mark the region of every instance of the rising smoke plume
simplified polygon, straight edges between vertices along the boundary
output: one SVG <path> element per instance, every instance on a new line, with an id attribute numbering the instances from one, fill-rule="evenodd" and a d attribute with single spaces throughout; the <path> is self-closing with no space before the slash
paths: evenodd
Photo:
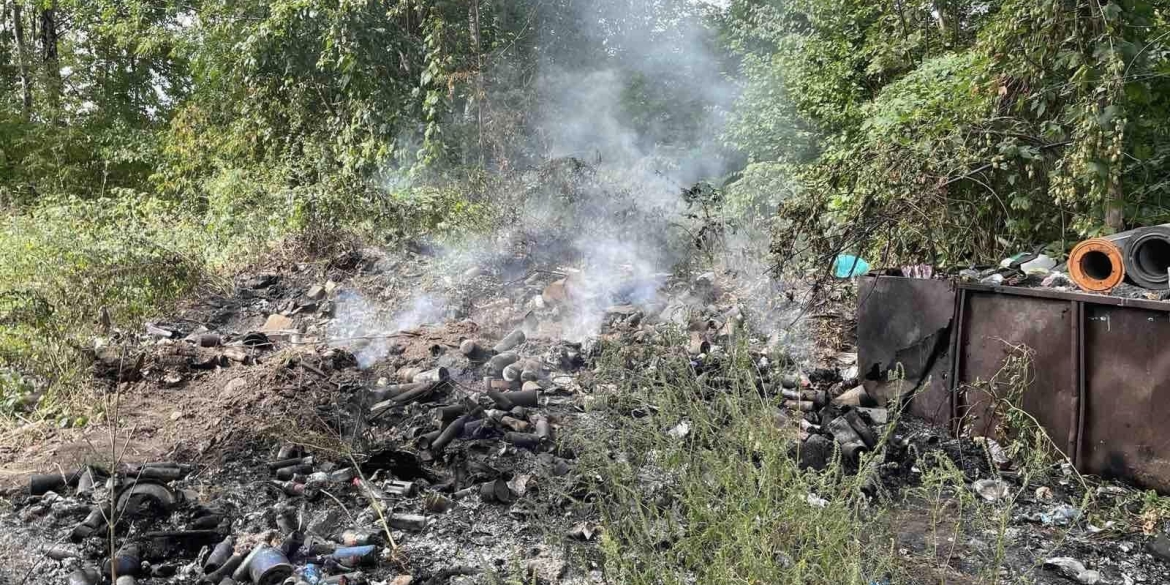
<path id="1" fill-rule="evenodd" d="M 529 169 L 510 173 L 486 199 L 513 212 L 495 231 L 444 242 L 439 261 L 449 283 L 474 267 L 486 268 L 505 282 L 524 277 L 529 269 L 561 270 L 573 274 L 577 307 L 563 317 L 561 336 L 574 341 L 598 333 L 607 307 L 626 303 L 662 308 L 657 293 L 667 274 L 692 255 L 696 225 L 685 216 L 689 209 L 681 193 L 699 180 L 716 180 L 728 172 L 732 157 L 720 145 L 726 113 L 737 96 L 736 83 L 726 75 L 709 30 L 702 21 L 705 6 L 688 0 L 575 0 L 555 16 L 556 24 L 536 27 L 542 54 L 537 81 L 538 103 L 524 114 L 528 130 L 521 139 L 532 163 Z M 759 232 L 738 231 L 730 237 L 720 263 L 745 291 L 746 304 L 771 333 L 785 328 L 775 306 L 755 295 L 776 293 L 767 273 L 767 236 Z M 443 308 L 467 305 L 466 299 L 439 298 L 434 291 L 422 291 L 389 317 L 372 317 L 380 312 L 364 299 L 354 297 L 338 305 L 338 323 L 330 335 L 358 336 L 438 317 Z M 367 365 L 385 355 L 387 344 L 369 344 L 363 348 L 358 360 Z M 516 70 L 505 63 L 496 67 L 501 76 Z"/>

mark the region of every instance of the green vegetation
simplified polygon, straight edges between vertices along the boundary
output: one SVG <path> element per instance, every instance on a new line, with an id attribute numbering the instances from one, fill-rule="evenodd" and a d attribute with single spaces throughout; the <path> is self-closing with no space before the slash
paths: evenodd
<path id="1" fill-rule="evenodd" d="M 605 431 L 606 441 L 585 440 L 583 466 L 599 482 L 591 488 L 598 494 L 606 531 L 601 538 L 608 576 L 619 583 L 655 583 L 869 583 L 902 575 L 892 534 L 884 530 L 885 512 L 869 505 L 862 490 L 871 474 L 846 475 L 838 465 L 823 473 L 801 472 L 793 456 L 796 420 L 778 421 L 778 406 L 755 390 L 756 371 L 745 347 L 732 350 L 719 373 L 729 380 L 729 388 L 716 390 L 697 380 L 686 356 L 669 356 L 682 340 L 669 338 L 665 347 L 626 346 L 609 348 L 600 364 L 603 374 L 598 381 L 621 425 Z M 690 430 L 683 438 L 667 433 L 685 420 Z M 626 418 L 636 408 L 652 414 L 641 418 Z M 642 362 L 651 356 L 663 356 L 652 369 Z"/>
<path id="2" fill-rule="evenodd" d="M 309 256 L 351 239 L 380 245 L 424 234 L 470 234 L 516 218 L 528 189 L 572 192 L 554 176 L 543 186 L 523 185 L 514 174 L 563 156 L 637 170 L 637 174 L 688 182 L 708 178 L 719 188 L 688 191 L 705 216 L 777 220 L 774 247 L 786 267 L 824 269 L 832 255 L 849 250 L 885 264 L 923 262 L 949 267 L 992 260 L 1041 245 L 1058 257 L 1079 237 L 1170 219 L 1170 12 L 1154 0 L 894 0 L 733 0 L 725 7 L 689 0 L 0 0 L 0 424 L 37 420 L 82 425 L 92 399 L 86 349 L 110 327 L 134 328 L 204 287 L 227 290 L 233 270 L 277 249 Z M 775 405 L 759 396 L 745 351 L 736 348 L 724 367 L 730 388 L 713 396 L 669 350 L 654 368 L 625 353 L 639 348 L 609 348 L 598 378 L 621 413 L 638 406 L 648 413 L 582 449 L 606 522 L 602 542 L 608 578 L 621 583 L 893 583 L 915 568 L 896 550 L 898 520 L 862 493 L 870 474 L 801 473 L 786 448 L 793 429 L 775 424 Z M 1019 494 L 996 504 L 976 500 L 949 459 L 923 459 L 923 485 L 911 495 L 929 523 L 941 571 L 946 538 L 957 530 L 998 530 L 984 582 L 1000 581 L 1005 527 Z M 1005 448 L 1026 469 L 1025 483 L 1059 472 L 1060 453 L 1015 403 L 1028 382 L 1026 358 L 1017 355 L 996 380 Z M 1170 505 L 1150 493 L 1084 504 L 1092 522 L 1146 530 L 1170 515 Z M 683 420 L 691 426 L 684 440 L 664 433 Z"/>
<path id="3" fill-rule="evenodd" d="M 776 244 L 787 247 L 792 240 L 807 240 L 822 267 L 825 257 L 844 249 L 884 258 L 949 265 L 992 260 L 1046 243 L 1053 254 L 1064 255 L 1079 236 L 1167 220 L 1168 89 L 1166 51 L 1170 28 L 1163 3 L 1139 0 L 1015 0 L 875 3 L 852 0 L 735 0 L 722 28 L 730 46 L 741 58 L 746 87 L 727 137 L 767 174 L 785 178 L 789 200 L 780 213 L 787 221 Z M 741 186 L 752 196 L 753 182 Z"/>

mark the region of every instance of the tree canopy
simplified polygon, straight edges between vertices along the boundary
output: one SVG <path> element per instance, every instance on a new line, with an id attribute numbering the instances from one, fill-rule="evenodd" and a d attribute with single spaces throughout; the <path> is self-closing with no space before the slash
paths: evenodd
<path id="1" fill-rule="evenodd" d="M 824 255 L 843 248 L 909 260 L 964 264 L 1040 243 L 1058 250 L 1077 237 L 1166 219 L 1168 134 L 1166 3 L 1147 0 L 944 0 L 877 3 L 854 0 L 733 0 L 725 7 L 689 0 L 461 0 L 278 0 L 273 2 L 209 0 L 5 0 L 0 18 L 0 201 L 19 208 L 63 198 L 93 199 L 135 193 L 210 212 L 209 222 L 227 221 L 241 211 L 278 205 L 307 222 L 343 200 L 378 206 L 392 177 L 437 178 L 524 168 L 553 156 L 629 158 L 670 150 L 695 171 L 690 178 L 731 176 L 729 191 L 766 209 L 779 204 L 781 246 L 797 240 Z"/>

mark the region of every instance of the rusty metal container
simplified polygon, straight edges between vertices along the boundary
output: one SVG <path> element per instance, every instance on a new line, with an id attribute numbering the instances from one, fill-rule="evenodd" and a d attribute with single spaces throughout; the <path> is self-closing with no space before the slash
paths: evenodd
<path id="1" fill-rule="evenodd" d="M 996 428 L 994 401 L 984 384 L 974 388 L 976 380 L 991 380 L 1018 346 L 1029 348 L 1034 380 L 1020 398 L 1018 406 L 1036 418 L 1054 442 L 1082 472 L 1130 480 L 1144 487 L 1170 493 L 1170 441 L 1166 441 L 1163 421 L 1170 417 L 1170 332 L 1170 302 L 1115 297 L 1037 288 L 998 287 L 933 280 L 881 276 L 865 278 L 859 292 L 858 331 L 859 366 L 867 391 L 881 402 L 909 399 L 911 412 L 959 431 L 964 427 L 978 435 L 992 435 Z M 899 382 L 884 381 L 894 371 L 904 372 Z"/>

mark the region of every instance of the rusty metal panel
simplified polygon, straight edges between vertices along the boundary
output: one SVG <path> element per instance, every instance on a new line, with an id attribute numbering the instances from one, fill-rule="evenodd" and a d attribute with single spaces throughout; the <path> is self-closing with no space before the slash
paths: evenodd
<path id="1" fill-rule="evenodd" d="M 956 299 L 955 287 L 949 281 L 880 276 L 863 279 L 859 292 L 858 327 L 858 353 L 859 375 L 870 394 L 883 401 L 893 399 L 901 392 L 917 390 L 909 407 L 912 414 L 939 424 L 948 424 L 952 410 L 950 389 L 951 367 L 952 325 Z M 887 383 L 887 373 L 898 364 L 902 366 L 904 378 L 898 383 Z"/>
<path id="2" fill-rule="evenodd" d="M 1147 487 L 1170 493 L 1170 435 L 1162 422 L 1170 418 L 1170 349 L 1170 303 L 1033 288 L 995 287 L 967 284 L 955 287 L 943 281 L 882 277 L 863 280 L 858 313 L 858 363 L 870 394 L 889 398 L 890 386 L 880 382 L 896 363 L 904 365 L 908 384 L 925 383 L 912 402 L 911 412 L 941 424 L 950 421 L 953 431 L 966 427 L 976 434 L 993 435 L 995 428 L 991 396 L 983 390 L 970 388 L 979 380 L 988 381 L 1002 368 L 1013 344 L 1027 346 L 1033 353 L 1033 377 L 1019 404 L 1042 424 L 1052 438 L 1083 472 L 1127 479 Z"/>
<path id="3" fill-rule="evenodd" d="M 1035 417 L 1047 430 L 1057 445 L 1070 451 L 1075 447 L 1076 435 L 1075 414 L 1078 410 L 1077 341 L 1076 326 L 1077 302 L 1068 300 L 965 290 L 960 331 L 957 340 L 959 396 L 962 403 L 958 411 L 960 425 L 979 435 L 994 435 L 995 428 L 993 396 L 984 390 L 971 387 L 979 382 L 990 380 L 1001 370 L 1014 345 L 1024 345 L 1034 351 L 1033 364 L 1035 374 L 1031 386 L 1023 393 L 1020 406 Z"/>
<path id="4" fill-rule="evenodd" d="M 1085 306 L 1084 340 L 1086 400 L 1080 463 L 1084 471 L 1114 478 L 1128 478 L 1144 486 L 1170 492 L 1170 431 L 1165 424 L 1170 418 L 1170 312 L 1096 305 Z"/>

